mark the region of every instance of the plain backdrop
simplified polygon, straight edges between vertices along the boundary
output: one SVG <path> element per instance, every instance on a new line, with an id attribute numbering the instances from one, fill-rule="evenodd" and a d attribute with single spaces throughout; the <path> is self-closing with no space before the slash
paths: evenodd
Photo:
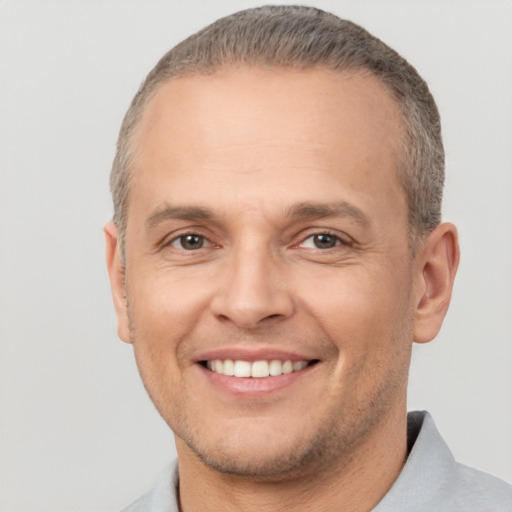
<path id="1" fill-rule="evenodd" d="M 144 492 L 175 453 L 171 433 L 153 408 L 140 383 L 130 346 L 118 341 L 104 262 L 102 227 L 111 215 L 108 177 L 121 118 L 144 76 L 167 49 L 221 15 L 260 4 L 249 0 L 144 0 L 0 0 L 0 166 L 1 236 L 0 455 L 0 509 L 4 512 L 116 511 Z M 409 403 L 411 409 L 428 409 L 458 459 L 512 482 L 512 2 L 504 0 L 310 0 L 306 2 L 360 23 L 404 55 L 428 81 L 442 113 L 447 159 L 445 217 L 460 228 L 462 259 L 451 308 L 442 331 L 436 341 L 416 349 L 412 366 Z"/>

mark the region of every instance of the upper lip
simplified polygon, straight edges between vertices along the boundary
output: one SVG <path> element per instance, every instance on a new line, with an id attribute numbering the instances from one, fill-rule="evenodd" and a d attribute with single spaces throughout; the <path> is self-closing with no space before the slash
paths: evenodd
<path id="1" fill-rule="evenodd" d="M 214 360 L 241 360 L 251 362 L 263 360 L 275 360 L 286 361 L 288 360 L 293 362 L 317 360 L 320 358 L 291 351 L 281 350 L 274 348 L 264 348 L 250 349 L 243 347 L 226 347 L 206 351 L 201 353 L 194 357 L 194 361 L 198 362 Z"/>

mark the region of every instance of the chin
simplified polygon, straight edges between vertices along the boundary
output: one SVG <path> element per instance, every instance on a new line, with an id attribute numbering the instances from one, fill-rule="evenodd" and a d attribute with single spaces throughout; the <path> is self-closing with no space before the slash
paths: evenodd
<path id="1" fill-rule="evenodd" d="M 316 458 L 313 454 L 316 446 L 305 447 L 301 449 L 285 447 L 281 445 L 278 449 L 273 449 L 267 442 L 265 446 L 247 446 L 244 451 L 233 447 L 226 449 L 219 447 L 212 449 L 204 449 L 193 444 L 188 444 L 188 448 L 209 468 L 223 474 L 254 479 L 271 480 L 277 477 L 281 482 L 286 475 L 295 476 L 301 473 L 303 468 L 310 467 L 311 462 Z"/>
<path id="2" fill-rule="evenodd" d="M 186 434 L 182 436 L 175 430 L 179 443 L 185 450 L 193 453 L 197 459 L 209 468 L 223 474 L 241 478 L 245 477 L 267 481 L 293 479 L 322 470 L 330 459 L 342 459 L 346 456 L 350 457 L 350 449 L 354 444 L 354 430 L 349 431 L 336 423 L 317 425 L 310 421 L 309 425 L 299 425 L 294 429 L 272 428 L 271 425 L 240 425 L 229 430 L 229 436 L 224 435 L 226 431 L 210 432 L 208 438 L 202 429 L 195 430 L 185 429 Z"/>

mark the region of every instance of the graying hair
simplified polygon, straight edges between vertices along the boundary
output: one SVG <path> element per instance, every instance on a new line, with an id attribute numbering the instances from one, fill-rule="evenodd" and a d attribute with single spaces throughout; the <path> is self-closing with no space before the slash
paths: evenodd
<path id="1" fill-rule="evenodd" d="M 397 165 L 398 178 L 405 192 L 408 204 L 410 240 L 413 248 L 440 223 L 442 195 L 444 180 L 444 153 L 438 109 L 426 83 L 409 63 L 395 51 L 358 25 L 316 8 L 300 6 L 265 6 L 238 12 L 220 19 L 186 39 L 165 54 L 148 75 L 135 96 L 124 118 L 120 131 L 110 181 L 114 207 L 114 221 L 118 227 L 123 258 L 132 161 L 136 148 L 137 127 L 148 102 L 163 83 L 172 78 L 197 74 L 205 75 L 227 67 L 254 65 L 302 70 L 318 67 L 339 71 L 364 71 L 372 73 L 385 85 L 397 104 L 403 120 L 405 135 Z"/>

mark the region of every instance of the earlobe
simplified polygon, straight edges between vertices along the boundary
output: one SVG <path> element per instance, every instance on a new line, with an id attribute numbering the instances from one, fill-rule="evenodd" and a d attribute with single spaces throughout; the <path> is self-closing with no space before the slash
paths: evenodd
<path id="1" fill-rule="evenodd" d="M 443 223 L 434 229 L 416 256 L 416 287 L 415 308 L 414 341 L 418 343 L 425 343 L 430 341 L 436 336 L 440 329 L 450 303 L 455 275 L 457 270 L 460 256 L 457 231 L 454 225 L 450 223 Z"/>
<path id="2" fill-rule="evenodd" d="M 118 230 L 114 222 L 108 222 L 104 228 L 106 247 L 106 260 L 110 281 L 111 288 L 118 324 L 118 334 L 121 340 L 128 343 L 131 342 L 130 337 L 129 320 L 127 306 L 127 302 L 125 290 L 125 275 L 120 253 Z"/>

